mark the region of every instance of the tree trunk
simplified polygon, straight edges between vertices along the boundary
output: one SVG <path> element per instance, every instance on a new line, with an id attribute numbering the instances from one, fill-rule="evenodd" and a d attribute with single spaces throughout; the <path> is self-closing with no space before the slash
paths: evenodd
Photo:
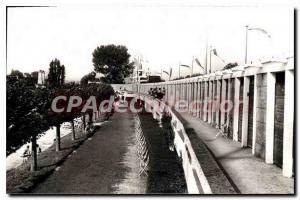
<path id="1" fill-rule="evenodd" d="M 84 131 L 86 127 L 86 114 L 84 113 L 82 117 L 83 129 Z"/>
<path id="2" fill-rule="evenodd" d="M 56 151 L 60 151 L 61 149 L 60 138 L 61 140 L 60 135 L 60 124 L 58 125 L 56 125 Z"/>
<path id="3" fill-rule="evenodd" d="M 89 117 L 89 122 L 93 122 L 92 116 L 93 118 L 93 113 L 89 112 L 91 113 L 88 113 Z"/>
<path id="4" fill-rule="evenodd" d="M 73 142 L 75 139 L 76 141 L 75 132 L 74 119 L 71 120 L 72 132 L 72 138 Z"/>
<path id="5" fill-rule="evenodd" d="M 32 171 L 36 171 L 37 169 L 37 149 L 36 136 L 34 136 L 36 135 L 32 136 L 31 141 L 32 144 L 31 149 L 31 165 L 30 170 Z"/>

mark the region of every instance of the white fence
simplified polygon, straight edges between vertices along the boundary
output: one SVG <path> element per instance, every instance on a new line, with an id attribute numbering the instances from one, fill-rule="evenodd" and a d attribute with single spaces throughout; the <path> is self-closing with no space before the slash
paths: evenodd
<path id="1" fill-rule="evenodd" d="M 206 178 L 195 153 L 193 149 L 189 138 L 182 123 L 174 113 L 170 107 L 166 105 L 161 101 L 150 96 L 141 94 L 136 97 L 145 102 L 145 106 L 148 111 L 152 112 L 154 119 L 161 119 L 164 113 L 166 113 L 172 117 L 171 123 L 172 127 L 175 134 L 174 143 L 178 155 L 182 160 L 182 165 L 184 172 L 185 177 L 188 191 L 188 193 L 193 194 L 211 194 L 212 192 L 209 184 Z"/>
<path id="2" fill-rule="evenodd" d="M 172 105 L 176 102 L 183 100 L 188 103 L 188 109 L 191 114 L 199 119 L 219 128 L 225 124 L 227 129 L 231 132 L 231 139 L 240 143 L 242 147 L 251 147 L 253 155 L 264 159 L 267 164 L 276 164 L 281 167 L 284 176 L 289 177 L 293 176 L 294 151 L 293 147 L 294 121 L 294 59 L 290 59 L 285 61 L 274 61 L 266 62 L 261 65 L 255 65 L 239 66 L 229 70 L 220 71 L 213 73 L 195 77 L 158 83 L 149 83 L 136 86 L 130 85 L 133 91 L 146 94 L 152 88 L 164 88 L 166 92 L 165 99 L 168 104 Z M 232 110 L 223 112 L 215 105 L 220 105 L 229 100 L 233 103 Z M 201 105 L 196 105 L 196 112 L 192 112 L 192 101 L 201 101 Z M 181 130 L 183 125 L 177 125 L 176 129 Z M 182 146 L 178 141 L 179 148 L 182 150 Z M 179 124 L 181 123 L 174 117 Z M 188 141 L 185 145 L 189 145 Z"/>

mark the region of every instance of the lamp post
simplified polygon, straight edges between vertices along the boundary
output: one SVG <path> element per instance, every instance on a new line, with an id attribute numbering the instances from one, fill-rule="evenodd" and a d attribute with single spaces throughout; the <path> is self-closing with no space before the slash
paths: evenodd
<path id="1" fill-rule="evenodd" d="M 193 67 L 189 66 L 190 65 L 180 64 L 179 67 L 181 66 L 189 68 L 191 70 L 191 76 L 193 72 Z M 181 69 L 179 68 L 179 69 Z"/>
<path id="2" fill-rule="evenodd" d="M 180 67 L 181 65 L 179 61 L 179 77 L 177 78 L 180 78 Z"/>
<path id="3" fill-rule="evenodd" d="M 194 59 L 194 55 L 192 59 L 191 72 L 191 78 L 193 74 L 193 67 Z"/>
<path id="4" fill-rule="evenodd" d="M 248 27 L 250 26 L 246 25 L 245 28 L 246 26 L 246 35 L 245 48 L 245 64 L 247 64 L 247 53 L 248 39 Z"/>
<path id="5" fill-rule="evenodd" d="M 271 38 L 271 36 L 267 31 L 262 28 L 258 27 L 250 27 L 250 29 L 248 25 L 244 26 L 246 27 L 246 31 L 245 46 L 245 64 L 247 64 L 247 60 L 248 48 L 248 32 L 251 31 L 257 31 L 264 34 L 269 38 Z"/>
<path id="6" fill-rule="evenodd" d="M 208 69 L 207 63 L 208 49 L 208 41 L 206 38 L 206 48 L 205 61 L 205 74 L 207 74 L 207 67 Z"/>
<path id="7" fill-rule="evenodd" d="M 210 65 L 209 72 L 210 74 L 211 72 L 211 58 L 212 46 L 210 46 L 210 51 L 209 49 L 210 57 L 210 64 L 209 67 Z"/>

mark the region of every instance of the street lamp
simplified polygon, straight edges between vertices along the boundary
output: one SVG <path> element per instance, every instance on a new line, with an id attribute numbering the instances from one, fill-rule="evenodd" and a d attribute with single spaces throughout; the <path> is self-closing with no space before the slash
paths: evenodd
<path id="1" fill-rule="evenodd" d="M 245 64 L 247 64 L 247 53 L 248 39 L 248 27 L 250 26 L 246 25 L 245 28 L 246 26 L 246 37 L 245 50 Z"/>
<path id="2" fill-rule="evenodd" d="M 210 52 L 209 50 L 210 54 L 210 66 L 209 73 L 211 73 L 211 57 L 213 51 L 213 54 L 217 57 L 224 63 L 226 63 L 217 53 L 216 49 L 214 47 L 213 49 L 211 45 L 210 48 Z"/>
<path id="3" fill-rule="evenodd" d="M 245 64 L 247 64 L 247 57 L 248 51 L 247 53 L 248 45 L 248 31 L 252 31 L 251 30 L 260 32 L 264 34 L 268 37 L 271 38 L 271 36 L 267 31 L 263 29 L 258 27 L 254 27 L 250 28 L 249 27 L 248 25 L 244 26 L 246 27 L 246 34 L 245 49 Z"/>

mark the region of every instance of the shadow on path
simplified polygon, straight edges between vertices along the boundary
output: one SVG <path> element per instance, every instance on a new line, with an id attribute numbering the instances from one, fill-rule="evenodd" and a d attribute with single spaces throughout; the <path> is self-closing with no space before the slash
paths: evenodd
<path id="1" fill-rule="evenodd" d="M 147 190 L 147 193 L 187 193 L 186 183 L 185 182 L 184 173 L 180 162 L 175 151 L 170 151 L 168 143 L 166 140 L 163 129 L 158 126 L 158 121 L 154 120 L 151 113 L 144 113 L 139 114 L 140 117 L 142 129 L 148 145 L 150 159 L 149 166 Z"/>

